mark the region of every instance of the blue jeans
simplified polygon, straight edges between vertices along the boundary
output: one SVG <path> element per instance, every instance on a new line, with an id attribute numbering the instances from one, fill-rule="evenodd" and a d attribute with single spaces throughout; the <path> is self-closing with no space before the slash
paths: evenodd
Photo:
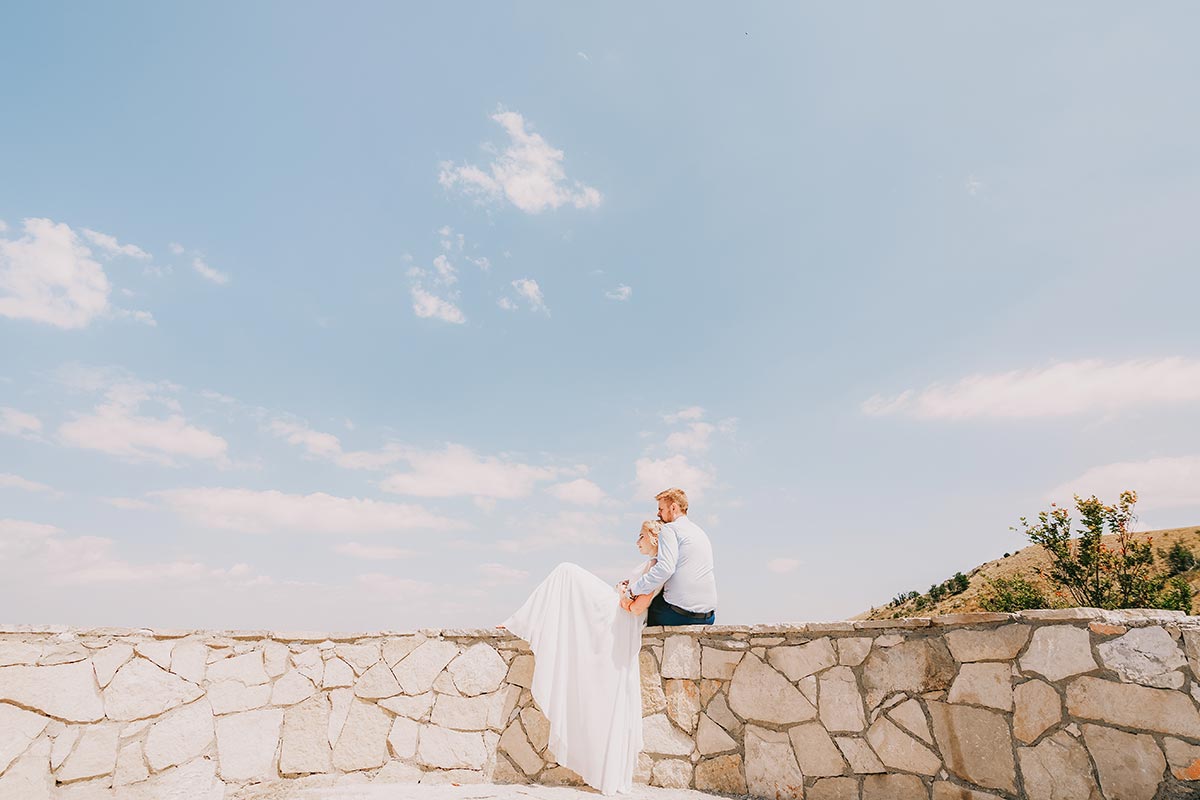
<path id="1" fill-rule="evenodd" d="M 715 621 L 715 609 L 706 616 L 701 618 L 695 618 L 678 613 L 664 600 L 661 592 L 652 599 L 647 611 L 647 626 L 712 625 Z"/>

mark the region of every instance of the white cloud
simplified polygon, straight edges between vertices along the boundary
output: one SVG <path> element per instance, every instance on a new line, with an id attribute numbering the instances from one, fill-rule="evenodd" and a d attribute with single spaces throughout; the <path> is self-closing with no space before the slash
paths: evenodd
<path id="1" fill-rule="evenodd" d="M 58 437 L 65 445 L 104 452 L 132 461 L 148 461 L 172 466 L 178 457 L 228 464 L 228 444 L 223 438 L 188 422 L 180 412 L 180 406 L 174 395 L 177 387 L 167 383 L 148 383 L 114 375 L 111 371 L 80 369 L 64 370 L 64 381 L 79 388 L 102 392 L 105 399 L 90 412 L 77 414 L 58 428 Z M 152 417 L 138 413 L 147 402 L 162 405 L 172 412 L 164 417 Z"/>
<path id="2" fill-rule="evenodd" d="M 710 437 L 717 427 L 705 422 L 692 422 L 685 430 L 672 432 L 667 438 L 666 445 L 669 450 L 675 451 L 706 452 L 710 446 Z"/>
<path id="3" fill-rule="evenodd" d="M 437 275 L 434 282 L 439 285 L 446 286 L 450 286 L 458 282 L 457 271 L 445 255 L 443 254 L 435 257 L 433 262 Z"/>
<path id="4" fill-rule="evenodd" d="M 185 248 L 180 244 L 176 242 L 171 242 L 168 246 L 171 252 L 176 255 L 180 255 L 185 252 Z"/>
<path id="5" fill-rule="evenodd" d="M 581 478 L 570 481 L 553 485 L 547 488 L 548 493 L 562 501 L 579 505 L 596 505 L 606 500 L 606 494 L 599 486 L 591 481 Z"/>
<path id="6" fill-rule="evenodd" d="M 151 493 L 174 511 L 203 525 L 252 533 L 276 531 L 293 532 L 298 531 L 337 534 L 363 534 L 415 529 L 446 530 L 464 528 L 463 523 L 431 512 L 419 506 L 352 497 L 339 497 L 319 492 L 305 495 L 289 494 L 274 490 L 262 491 L 216 487 L 167 490 Z"/>
<path id="7" fill-rule="evenodd" d="M 378 545 L 366 545 L 355 542 L 349 542 L 335 546 L 334 550 L 340 554 L 355 558 L 370 560 L 389 560 L 403 558 L 413 555 L 413 551 L 392 546 Z"/>
<path id="8" fill-rule="evenodd" d="M 193 258 L 192 265 L 194 270 L 208 281 L 220 285 L 226 285 L 229 281 L 229 276 L 209 266 L 201 257 L 198 256 Z"/>
<path id="9" fill-rule="evenodd" d="M 537 483 L 554 479 L 557 473 L 554 469 L 534 466 L 493 457 L 480 456 L 466 446 L 450 443 L 441 451 L 407 451 L 404 455 L 412 470 L 408 472 L 396 473 L 381 481 L 380 488 L 393 493 L 425 497 L 475 496 L 502 499 L 512 499 L 528 496 Z"/>
<path id="10" fill-rule="evenodd" d="M 83 232 L 84 236 L 100 249 L 112 256 L 125 256 L 141 260 L 150 260 L 153 256 L 135 245 L 129 244 L 123 245 L 113 236 L 84 228 Z"/>
<path id="11" fill-rule="evenodd" d="M 774 558 L 767 562 L 767 569 L 773 573 L 784 574 L 792 572 L 803 562 L 796 559 L 788 558 Z"/>
<path id="12" fill-rule="evenodd" d="M 591 61 L 590 57 L 583 51 L 577 51 L 577 56 L 585 61 Z"/>
<path id="13" fill-rule="evenodd" d="M 605 292 L 606 298 L 618 301 L 629 301 L 633 291 L 630 286 L 623 284 L 619 284 L 616 288 Z"/>
<path id="14" fill-rule="evenodd" d="M 511 298 L 505 297 L 501 297 L 497 303 L 500 308 L 507 311 L 514 311 L 518 309 L 517 304 Z"/>
<path id="15" fill-rule="evenodd" d="M 53 488 L 45 484 L 30 480 L 18 475 L 10 473 L 0 473 L 0 489 L 8 488 L 31 492 L 42 492 L 55 493 Z"/>
<path id="16" fill-rule="evenodd" d="M 153 327 L 157 327 L 157 322 L 150 311 L 139 310 L 113 309 L 114 316 L 120 318 L 129 319 Z"/>
<path id="17" fill-rule="evenodd" d="M 449 301 L 438 297 L 428 292 L 418 285 L 412 287 L 411 292 L 414 311 L 419 318 L 433 318 L 460 325 L 466 321 L 464 314 L 456 305 Z"/>
<path id="18" fill-rule="evenodd" d="M 527 571 L 497 563 L 486 563 L 477 567 L 475 571 L 480 577 L 482 585 L 492 587 L 515 584 L 524 581 L 530 575 Z"/>
<path id="19" fill-rule="evenodd" d="M 519 295 L 524 298 L 532 311 L 539 311 L 549 314 L 549 311 L 545 304 L 542 292 L 537 282 L 532 279 L 525 278 L 512 281 L 512 285 Z"/>
<path id="20" fill-rule="evenodd" d="M 700 467 L 691 464 L 684 455 L 680 454 L 660 459 L 655 459 L 647 457 L 638 459 L 635 465 L 637 495 L 643 498 L 651 498 L 667 488 L 676 487 L 684 489 L 690 500 L 699 499 L 705 491 L 714 485 L 715 479 L 711 473 Z"/>
<path id="21" fill-rule="evenodd" d="M 697 406 L 692 406 L 680 410 L 676 412 L 663 415 L 663 419 L 669 424 L 674 424 L 681 421 L 696 421 L 701 420 L 704 416 L 704 408 Z"/>
<path id="22" fill-rule="evenodd" d="M 1068 504 L 1075 493 L 1085 497 L 1095 495 L 1105 502 L 1114 503 L 1122 490 L 1138 491 L 1140 508 L 1155 510 L 1159 509 L 1200 506 L 1200 456 L 1158 457 L 1142 461 L 1117 462 L 1092 468 L 1075 478 L 1056 487 L 1047 494 L 1047 499 L 1062 505 Z"/>
<path id="23" fill-rule="evenodd" d="M 549 516 L 537 514 L 525 514 L 508 522 L 510 528 L 521 531 L 521 537 L 500 539 L 495 546 L 503 552 L 520 553 L 559 548 L 572 545 L 589 546 L 626 546 L 634 553 L 637 530 L 632 530 L 627 537 L 614 537 L 614 531 L 619 531 L 619 520 L 614 515 L 592 511 L 573 510 L 559 512 Z"/>
<path id="24" fill-rule="evenodd" d="M 499 203 L 506 200 L 524 212 L 534 214 L 568 204 L 581 209 L 597 207 L 603 199 L 599 191 L 578 181 L 569 181 L 563 168 L 564 151 L 552 147 L 538 134 L 528 130 L 526 121 L 519 113 L 502 109 L 490 117 L 502 126 L 510 137 L 510 144 L 484 169 L 468 164 L 456 166 L 450 162 L 442 162 L 439 177 L 440 184 L 447 189 L 457 188 L 478 201 Z"/>
<path id="25" fill-rule="evenodd" d="M 46 219 L 31 218 L 23 221 L 24 236 L 18 239 L 0 238 L 0 316 L 36 321 L 67 329 L 83 328 L 109 310 L 110 283 L 101 265 L 91 258 L 91 253 L 69 226 Z"/>
<path id="26" fill-rule="evenodd" d="M 861 404 L 862 412 L 872 416 L 902 415 L 924 419 L 964 419 L 979 418 L 1012 419 L 1063 416 L 1087 413 L 1110 413 L 1128 409 L 1200 401 L 1200 361 L 1177 357 L 1107 362 L 1094 359 L 1059 363 L 1045 368 L 973 375 L 951 382 L 935 383 L 921 390 L 910 389 L 893 396 L 875 395 Z"/>
<path id="27" fill-rule="evenodd" d="M 103 502 L 113 507 L 124 510 L 142 510 L 152 508 L 151 504 L 145 501 L 132 498 L 122 497 L 110 497 L 103 498 Z"/>
<path id="28" fill-rule="evenodd" d="M 0 433 L 30 439 L 35 439 L 42 428 L 42 423 L 36 416 L 10 407 L 0 407 Z"/>

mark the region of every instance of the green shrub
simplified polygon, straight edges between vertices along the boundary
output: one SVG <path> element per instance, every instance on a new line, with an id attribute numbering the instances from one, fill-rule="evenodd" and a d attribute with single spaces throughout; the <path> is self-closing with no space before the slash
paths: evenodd
<path id="1" fill-rule="evenodd" d="M 1049 603 L 1042 590 L 1024 578 L 1018 577 L 988 579 L 985 587 L 980 594 L 980 606 L 986 611 L 1010 613 L 1027 609 L 1048 607 Z"/>

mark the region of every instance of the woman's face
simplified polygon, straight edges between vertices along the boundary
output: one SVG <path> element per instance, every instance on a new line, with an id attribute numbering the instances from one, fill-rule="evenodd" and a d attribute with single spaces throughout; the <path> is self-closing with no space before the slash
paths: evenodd
<path id="1" fill-rule="evenodd" d="M 649 556 L 653 556 L 657 554 L 657 546 L 652 537 L 651 531 L 647 527 L 643 527 L 640 532 L 637 544 L 640 553 Z"/>

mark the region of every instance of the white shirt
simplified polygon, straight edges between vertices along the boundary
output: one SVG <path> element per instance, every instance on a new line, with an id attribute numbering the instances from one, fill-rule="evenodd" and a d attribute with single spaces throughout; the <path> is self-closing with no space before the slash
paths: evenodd
<path id="1" fill-rule="evenodd" d="M 664 599 L 669 603 L 692 612 L 706 612 L 716 610 L 717 598 L 712 547 L 707 534 L 684 515 L 663 526 L 659 535 L 657 562 L 640 578 L 629 587 L 633 595 L 648 594 L 662 586 Z"/>

